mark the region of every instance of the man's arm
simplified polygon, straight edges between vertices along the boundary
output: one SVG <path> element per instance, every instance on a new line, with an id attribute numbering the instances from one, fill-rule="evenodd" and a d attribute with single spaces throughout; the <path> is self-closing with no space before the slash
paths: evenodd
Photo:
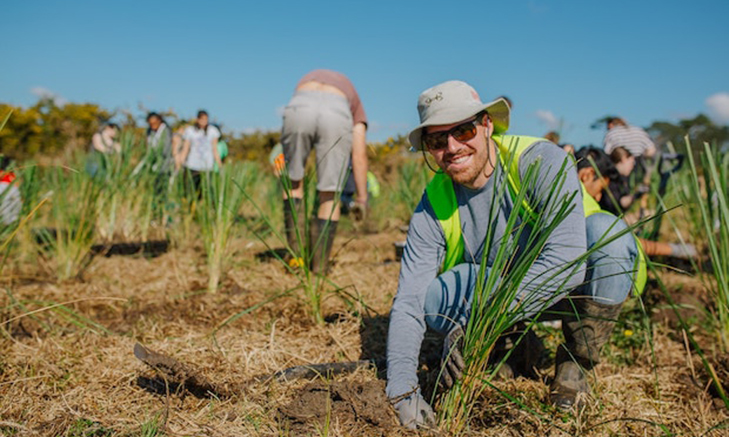
<path id="1" fill-rule="evenodd" d="M 417 368 L 421 345 L 426 327 L 424 310 L 426 291 L 431 282 L 437 275 L 445 253 L 445 238 L 425 194 L 416 209 L 410 222 L 407 239 L 402 259 L 397 293 L 391 311 L 387 347 L 388 382 L 387 387 L 387 395 L 391 400 L 418 389 Z"/>
<path id="2" fill-rule="evenodd" d="M 363 123 L 357 123 L 353 128 L 352 137 L 352 169 L 355 183 L 356 195 L 357 195 L 356 202 L 366 205 L 368 200 L 367 183 L 368 161 L 366 147 L 366 125 Z"/>

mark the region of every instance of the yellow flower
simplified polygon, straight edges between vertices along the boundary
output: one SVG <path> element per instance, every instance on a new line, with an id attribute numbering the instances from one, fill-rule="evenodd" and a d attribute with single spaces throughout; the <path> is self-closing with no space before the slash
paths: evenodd
<path id="1" fill-rule="evenodd" d="M 624 335 L 627 337 L 629 337 L 633 335 L 633 330 L 627 329 L 624 331 Z"/>
<path id="2" fill-rule="evenodd" d="M 304 266 L 304 263 L 302 258 L 300 257 L 295 257 L 297 258 L 292 258 L 289 262 L 289 266 L 293 268 L 299 268 Z"/>

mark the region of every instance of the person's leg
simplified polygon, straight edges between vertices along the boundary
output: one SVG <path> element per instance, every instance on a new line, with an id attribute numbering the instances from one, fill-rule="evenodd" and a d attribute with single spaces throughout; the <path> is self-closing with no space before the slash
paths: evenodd
<path id="1" fill-rule="evenodd" d="M 282 135 L 281 141 L 283 148 L 284 159 L 286 164 L 281 175 L 281 180 L 283 187 L 283 200 L 284 228 L 289 252 L 286 258 L 289 262 L 296 260 L 297 265 L 304 257 L 303 250 L 306 246 L 306 213 L 303 208 L 304 186 L 303 181 L 306 161 L 312 147 L 312 143 L 316 133 L 316 109 L 312 106 L 310 96 L 303 94 L 296 94 L 284 111 Z"/>
<path id="2" fill-rule="evenodd" d="M 627 299 L 633 286 L 638 251 L 635 238 L 622 220 L 612 215 L 603 213 L 596 213 L 586 218 L 586 233 L 588 250 L 592 251 L 588 257 L 585 280 L 585 285 L 577 290 L 577 294 L 588 296 L 594 301 L 609 305 L 619 305 Z"/>
<path id="3" fill-rule="evenodd" d="M 465 263 L 458 265 L 442 274 L 432 281 L 428 288 L 424 302 L 425 320 L 428 325 L 437 332 L 446 335 L 456 326 L 465 327 L 470 313 L 472 296 L 475 288 L 480 265 Z"/>
<path id="4" fill-rule="evenodd" d="M 585 373 L 593 368 L 599 360 L 600 349 L 609 339 L 622 305 L 632 290 L 638 252 L 634 237 L 622 220 L 608 214 L 598 213 L 586 218 L 587 238 L 588 248 L 591 252 L 587 259 L 586 283 L 567 298 L 562 326 L 566 341 L 558 350 L 556 360 L 555 378 L 552 384 L 551 401 L 559 408 L 566 409 L 584 406 L 584 397 L 590 390 Z"/>
<path id="5" fill-rule="evenodd" d="M 314 272 L 320 274 L 327 273 L 330 255 L 340 216 L 339 197 L 345 184 L 352 146 L 352 119 L 348 104 L 345 98 L 331 94 L 321 94 L 317 103 L 320 115 L 317 121 L 317 139 L 315 147 L 316 155 L 318 206 L 310 231 L 310 243 L 312 247 L 312 256 L 311 267 Z"/>
<path id="6" fill-rule="evenodd" d="M 480 266 L 476 264 L 463 263 L 458 265 L 442 274 L 432 281 L 427 291 L 424 304 L 425 319 L 428 326 L 445 336 L 458 326 L 465 330 L 470 314 L 473 296 Z M 493 354 L 490 358 L 491 363 L 501 363 L 496 377 L 502 379 L 511 379 L 520 375 L 528 376 L 533 374 L 533 366 L 544 348 L 537 336 L 529 329 L 525 335 L 526 323 L 521 320 L 504 332 L 495 345 Z"/>

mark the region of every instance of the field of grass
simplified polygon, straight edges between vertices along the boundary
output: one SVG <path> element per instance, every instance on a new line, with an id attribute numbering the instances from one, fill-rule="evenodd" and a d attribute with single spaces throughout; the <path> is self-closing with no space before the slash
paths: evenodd
<path id="1" fill-rule="evenodd" d="M 24 162 L 18 170 L 26 203 L 20 228 L 3 234 L 0 296 L 0 436 L 141 436 L 413 435 L 398 427 L 397 417 L 385 397 L 385 356 L 388 315 L 396 289 L 399 269 L 393 243 L 404 239 L 403 228 L 427 181 L 420 158 L 393 154 L 372 164 L 382 183 L 382 195 L 372 201 L 369 219 L 364 225 L 344 218 L 334 244 L 334 266 L 326 281 L 311 282 L 310 275 L 289 269 L 270 249 L 285 250 L 279 184 L 268 168 L 252 163 L 230 163 L 219 179 L 203 183 L 204 195 L 196 198 L 183 177 L 163 178 L 164 195 L 155 195 L 156 174 L 139 166 L 141 145 L 128 138 L 125 159 L 110 164 L 107 174 L 90 178 L 83 155 L 71 159 L 67 166 L 38 166 Z M 561 334 L 547 325 L 534 327 L 546 345 L 533 378 L 487 382 L 470 402 L 463 434 L 479 436 L 565 435 L 729 436 L 729 411 L 721 396 L 724 385 L 729 386 L 729 355 L 725 354 L 725 280 L 699 265 L 685 267 L 689 272 L 654 264 L 651 282 L 642 298 L 631 298 L 595 371 L 594 396 L 585 410 L 576 416 L 557 411 L 547 402 L 555 349 Z M 706 248 L 715 269 L 724 269 L 722 249 L 727 246 L 726 201 L 711 202 L 714 191 L 726 196 L 726 161 L 717 155 L 712 164 L 718 169 L 714 185 L 711 172 L 698 173 L 694 190 L 683 192 L 672 185 L 665 199 L 668 207 L 697 203 L 708 194 L 709 225 L 694 216 L 695 208 L 683 206 L 670 210 L 660 232 L 666 240 L 678 241 L 677 234 Z M 428 331 L 423 347 L 419 377 L 427 399 L 444 397 L 436 386 L 442 338 Z M 369 359 L 376 363 L 345 374 L 286 380 L 273 374 L 297 365 L 350 362 Z M 137 343 L 180 362 L 177 373 L 149 367 L 133 355 Z M 168 241 L 163 250 L 124 255 L 113 251 L 114 244 Z M 311 314 L 311 287 L 320 287 L 322 324 Z M 674 180 L 691 180 L 687 169 Z"/>

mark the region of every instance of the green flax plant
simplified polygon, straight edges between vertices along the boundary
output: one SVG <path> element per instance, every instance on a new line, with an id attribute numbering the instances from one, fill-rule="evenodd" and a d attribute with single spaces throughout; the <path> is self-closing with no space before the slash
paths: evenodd
<path id="1" fill-rule="evenodd" d="M 168 226 L 168 233 L 171 239 L 177 247 L 183 247 L 192 243 L 198 234 L 197 224 L 195 219 L 197 210 L 200 206 L 201 199 L 192 180 L 191 174 L 184 168 L 173 173 L 167 188 L 168 198 L 165 208 L 165 215 Z"/>
<path id="2" fill-rule="evenodd" d="M 524 318 L 525 312 L 538 315 L 554 302 L 539 293 L 546 286 L 558 290 L 550 295 L 557 296 L 568 291 L 565 284 L 586 260 L 587 254 L 541 277 L 526 281 L 528 271 L 541 254 L 548 238 L 572 210 L 571 203 L 577 193 L 560 197 L 559 193 L 564 184 L 566 173 L 575 171 L 572 163 L 566 160 L 559 171 L 557 180 L 549 181 L 551 187 L 544 209 L 539 213 L 529 214 L 522 210 L 509 216 L 505 234 L 512 237 L 496 240 L 494 234 L 495 226 L 491 226 L 484 242 L 484 255 L 480 268 L 468 323 L 464 330 L 463 353 L 465 364 L 464 375 L 441 400 L 439 411 L 441 427 L 448 432 L 457 435 L 465 432 L 478 400 L 503 362 L 490 366 L 489 358 L 499 337 L 510 327 Z M 524 205 L 528 189 L 524 188 L 535 185 L 540 164 L 538 160 L 528 168 L 522 179 L 522 188 L 518 193 L 510 194 L 506 183 L 499 184 L 499 189 L 494 190 L 492 205 L 489 217 L 496 218 L 497 208 L 504 196 L 512 196 L 514 205 Z M 492 265 L 487 266 L 487 255 L 496 250 Z M 525 250 L 518 250 L 519 238 L 526 238 Z M 518 341 L 532 328 L 531 322 Z M 531 227 L 536 230 L 530 233 L 527 228 Z M 504 167 L 509 169 L 511 163 L 507 163 Z M 515 305 L 518 296 L 520 304 Z"/>
<path id="3" fill-rule="evenodd" d="M 229 243 L 237 216 L 244 199 L 243 192 L 249 191 L 256 178 L 255 164 L 249 163 L 224 166 L 219 173 L 208 173 L 203 175 L 201 183 L 202 201 L 197 211 L 207 257 L 208 279 L 208 292 L 216 292 L 222 277 L 226 272 L 229 262 Z"/>
<path id="4" fill-rule="evenodd" d="M 129 131 L 123 131 L 120 140 L 122 147 L 122 153 L 99 157 L 87 156 L 87 160 L 97 158 L 103 160 L 103 170 L 95 175 L 94 180 L 102 186 L 103 194 L 99 199 L 99 219 L 98 226 L 100 238 L 105 241 L 145 241 L 149 239 L 153 220 L 161 226 L 164 219 L 160 215 L 161 208 L 158 204 L 165 201 L 167 185 L 159 181 L 163 176 L 154 171 L 151 165 L 147 165 L 147 146 Z"/>
<path id="5" fill-rule="evenodd" d="M 398 170 L 398 176 L 395 188 L 390 192 L 391 201 L 391 205 L 395 206 L 395 211 L 405 220 L 409 219 L 419 202 L 422 196 L 424 190 L 430 178 L 430 173 L 426 165 L 419 158 L 406 160 Z"/>
<path id="6" fill-rule="evenodd" d="M 58 167 L 47 168 L 48 173 L 44 180 L 52 190 L 47 218 L 49 227 L 40 231 L 39 238 L 45 246 L 49 248 L 52 255 L 50 265 L 58 280 L 64 280 L 80 276 L 91 261 L 90 249 L 94 242 L 95 226 L 98 216 L 98 202 L 101 191 L 101 186 L 93 181 L 87 173 Z"/>
<path id="7" fill-rule="evenodd" d="M 729 154 L 722 154 L 708 144 L 704 143 L 700 168 L 694 157 L 691 144 L 686 137 L 689 167 L 689 182 L 686 201 L 688 209 L 694 213 L 698 213 L 698 217 L 694 217 L 695 223 L 694 230 L 697 234 L 698 239 L 704 242 L 713 268 L 713 274 L 700 273 L 700 277 L 713 299 L 719 329 L 717 333 L 722 352 L 727 353 L 729 349 L 729 206 L 727 199 L 729 184 Z"/>
<path id="8" fill-rule="evenodd" d="M 289 245 L 285 235 L 280 232 L 277 220 L 272 217 L 270 210 L 279 211 L 275 208 L 265 210 L 250 190 L 242 190 L 247 202 L 257 213 L 263 225 L 263 229 L 247 225 L 250 231 L 264 244 L 275 259 L 292 275 L 297 279 L 297 285 L 276 295 L 277 297 L 289 295 L 297 291 L 303 292 L 305 305 L 311 318 L 316 324 L 321 325 L 325 323 L 322 304 L 330 296 L 340 297 L 345 304 L 351 307 L 355 301 L 363 305 L 360 299 L 350 293 L 344 288 L 338 286 L 322 275 L 317 274 L 310 269 L 313 249 L 325 244 L 325 241 L 308 241 L 309 229 L 309 220 L 304 219 L 312 216 L 317 206 L 314 201 L 316 194 L 315 180 L 308 171 L 302 182 L 304 186 L 304 196 L 300 209 L 294 208 L 294 222 L 300 222 L 304 224 L 304 229 L 297 228 L 295 232 L 296 243 L 300 249 L 296 250 Z M 292 199 L 292 191 L 290 179 L 283 177 L 279 180 L 283 191 L 288 194 L 287 198 Z M 266 203 L 282 203 L 280 197 L 264 199 Z M 273 245 L 278 246 L 280 243 L 284 248 L 284 254 L 274 249 Z M 272 244 L 268 236 L 272 237 L 274 243 Z M 258 187 L 256 191 L 262 191 Z M 298 216 L 303 213 L 303 217 Z"/>
<path id="9" fill-rule="evenodd" d="M 308 171 L 302 182 L 304 186 L 304 195 L 300 209 L 292 207 L 293 223 L 303 223 L 303 229 L 298 226 L 295 228 L 294 237 L 299 250 L 290 246 L 286 238 L 279 233 L 273 233 L 284 246 L 288 255 L 281 259 L 289 273 L 295 275 L 299 282 L 298 287 L 303 293 L 309 314 L 314 322 L 319 325 L 324 324 L 324 316 L 322 306 L 325 296 L 325 290 L 326 281 L 325 277 L 318 275 L 310 268 L 314 251 L 321 245 L 326 245 L 326 241 L 309 241 L 311 221 L 307 218 L 316 215 L 317 209 L 315 180 Z M 293 202 L 291 183 L 289 177 L 281 177 L 281 183 L 283 192 L 287 193 L 288 202 Z M 336 197 L 339 198 L 339 192 Z"/>

